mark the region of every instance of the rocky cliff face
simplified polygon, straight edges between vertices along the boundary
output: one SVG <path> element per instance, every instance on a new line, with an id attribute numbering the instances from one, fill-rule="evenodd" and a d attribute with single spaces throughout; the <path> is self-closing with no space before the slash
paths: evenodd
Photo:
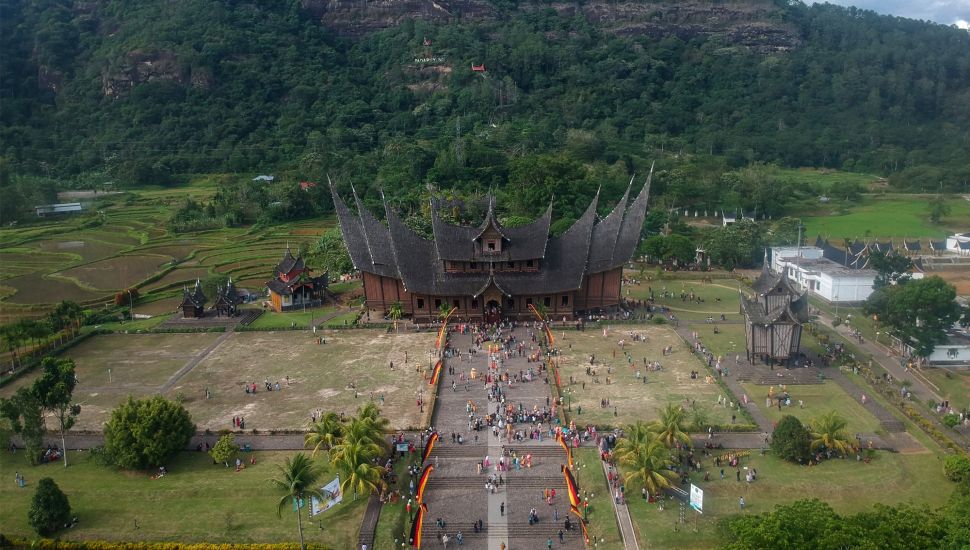
<path id="1" fill-rule="evenodd" d="M 301 4 L 304 11 L 319 19 L 321 24 L 343 36 L 356 37 L 393 27 L 408 19 L 431 21 L 443 23 L 462 21 L 484 21 L 496 18 L 499 12 L 486 0 L 379 0 L 375 1 L 357 0 L 302 0 Z"/>
<path id="2" fill-rule="evenodd" d="M 583 2 L 560 2 L 537 4 L 522 3 L 518 9 L 525 11 L 551 8 L 566 16 L 582 15 L 592 23 L 626 36 L 646 36 L 658 39 L 673 36 L 686 40 L 699 37 L 720 37 L 728 45 L 741 45 L 761 51 L 782 51 L 798 46 L 800 39 L 795 29 L 782 21 L 781 10 L 768 0 L 714 2 L 703 0 L 604 1 L 594 0 Z M 408 19 L 438 22 L 473 22 L 499 19 L 503 14 L 486 0 L 302 0 L 303 10 L 318 19 L 322 25 L 343 36 L 356 37 L 395 26 Z"/>
<path id="3" fill-rule="evenodd" d="M 142 83 L 158 80 L 166 80 L 173 81 L 181 85 L 187 84 L 197 88 L 208 89 L 212 84 L 212 77 L 205 69 L 194 70 L 183 67 L 173 52 L 164 50 L 148 52 L 140 50 L 135 50 L 128 53 L 118 67 L 103 69 L 101 77 L 103 95 L 114 98 L 125 95 L 135 86 Z"/>

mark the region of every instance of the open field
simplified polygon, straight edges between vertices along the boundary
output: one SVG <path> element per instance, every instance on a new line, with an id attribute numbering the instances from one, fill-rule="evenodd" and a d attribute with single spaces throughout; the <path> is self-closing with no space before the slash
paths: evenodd
<path id="1" fill-rule="evenodd" d="M 661 512 L 656 504 L 639 499 L 639 488 L 628 487 L 629 508 L 643 548 L 714 548 L 726 543 L 717 529 L 717 523 L 722 519 L 739 513 L 738 498 L 744 496 L 746 515 L 770 511 L 774 506 L 801 499 L 818 498 L 830 504 L 837 512 L 847 514 L 858 513 L 878 503 L 891 505 L 908 503 L 921 507 L 935 508 L 945 504 L 955 485 L 943 477 L 940 459 L 935 453 L 898 454 L 878 451 L 870 464 L 849 460 L 830 460 L 813 467 L 795 465 L 778 459 L 770 455 L 761 457 L 756 450 L 750 457 L 742 459 L 741 482 L 736 481 L 736 469 L 725 468 L 725 479 L 721 481 L 719 470 L 713 466 L 713 458 L 703 457 L 702 469 L 711 473 L 711 481 L 703 482 L 703 474 L 692 476 L 693 482 L 704 490 L 704 515 L 687 509 L 688 524 L 677 526 L 678 508 L 676 502 L 669 502 Z M 745 467 L 754 467 L 758 473 L 758 479 L 750 485 L 744 481 Z"/>
<path id="2" fill-rule="evenodd" d="M 896 196 L 884 199 L 867 197 L 857 206 L 852 208 L 849 213 L 841 215 L 806 216 L 801 218 L 806 228 L 805 232 L 809 242 L 813 242 L 816 235 L 820 235 L 831 240 L 835 244 L 841 244 L 842 239 L 868 238 L 891 239 L 907 238 L 911 240 L 918 238 L 939 240 L 944 236 L 960 230 L 965 230 L 970 223 L 970 200 L 950 200 L 951 214 L 943 219 L 940 225 L 931 224 L 928 217 L 929 201 L 928 196 L 910 197 Z"/>
<path id="3" fill-rule="evenodd" d="M 64 354 L 76 360 L 79 383 L 73 396 L 83 406 L 77 428 L 99 430 L 114 407 L 129 395 L 144 396 L 160 393 L 170 398 L 182 397 L 199 429 L 230 429 L 232 416 L 244 416 L 247 430 L 303 429 L 315 410 L 352 414 L 369 399 L 378 402 L 395 430 L 424 425 L 428 412 L 420 413 L 415 405 L 415 393 L 428 387 L 418 367 L 427 370 L 428 351 L 433 345 L 433 334 L 389 334 L 381 330 L 319 331 L 300 331 L 181 334 L 121 334 L 94 336 Z M 0 397 L 7 397 L 18 387 L 31 382 L 36 373 L 1 389 Z M 282 386 L 280 391 L 265 391 L 265 381 Z M 257 394 L 245 394 L 244 385 L 256 383 Z M 180 378 L 176 373 L 197 363 Z M 325 338 L 325 344 L 317 344 L 318 336 Z M 211 393 L 209 400 L 204 397 L 206 387 Z M 405 367 L 405 352 L 410 360 Z"/>
<path id="4" fill-rule="evenodd" d="M 559 339 L 564 333 L 566 338 L 556 341 L 562 352 L 560 360 L 560 372 L 564 393 L 572 411 L 570 416 L 581 426 L 590 423 L 602 426 L 621 426 L 640 420 L 651 420 L 658 417 L 657 410 L 670 402 L 688 403 L 695 400 L 699 409 L 706 412 L 710 421 L 727 424 L 731 421 L 727 409 L 714 406 L 719 390 L 718 385 L 705 383 L 705 370 L 670 326 L 648 324 L 644 325 L 620 325 L 608 331 L 606 338 L 602 331 L 592 328 L 585 331 L 569 331 L 555 334 Z M 663 371 L 648 371 L 642 366 L 644 361 L 661 361 Z M 628 335 L 635 331 L 646 337 L 646 341 L 636 342 Z M 594 356 L 593 375 L 586 375 L 590 355 Z M 662 356 L 662 348 L 673 345 L 673 355 Z M 601 400 L 609 398 L 610 408 L 600 407 Z M 691 369 L 700 372 L 697 379 L 690 379 Z M 624 350 L 619 349 L 618 342 L 625 339 Z M 625 353 L 628 353 L 633 362 L 629 364 Z M 642 378 L 637 380 L 636 374 L 639 369 Z M 644 375 L 648 381 L 645 385 L 641 380 Z M 569 385 L 571 376 L 575 384 Z"/>
<path id="5" fill-rule="evenodd" d="M 738 320 L 743 318 L 739 313 L 737 281 L 729 279 L 719 279 L 714 283 L 703 283 L 699 278 L 682 280 L 664 279 L 641 280 L 638 284 L 626 285 L 628 298 L 644 300 L 648 299 L 652 289 L 655 305 L 665 306 L 671 309 L 679 320 L 705 320 L 711 316 L 720 321 L 720 315 L 724 315 L 726 320 Z M 639 278 L 637 274 L 626 271 L 625 276 Z M 669 297 L 667 293 L 674 293 Z"/>
<path id="6" fill-rule="evenodd" d="M 970 371 L 967 370 L 939 368 L 926 368 L 921 370 L 922 374 L 938 387 L 941 395 L 945 399 L 950 400 L 951 406 L 957 409 L 964 409 L 970 406 Z"/>
<path id="7" fill-rule="evenodd" d="M 28 480 L 24 489 L 11 482 L 0 485 L 0 522 L 7 537 L 36 537 L 27 522 L 27 513 L 38 479 L 50 476 L 68 496 L 72 509 L 79 521 L 77 527 L 56 533 L 60 538 L 67 540 L 160 541 L 226 543 L 254 543 L 299 542 L 293 508 L 284 508 L 281 518 L 277 516 L 277 504 L 283 493 L 270 486 L 267 480 L 278 475 L 278 466 L 293 453 L 277 452 L 241 453 L 245 460 L 255 457 L 257 462 L 238 473 L 221 465 L 214 465 L 207 454 L 186 452 L 178 455 L 166 466 L 170 473 L 162 478 L 152 480 L 145 472 L 123 472 L 96 465 L 88 453 L 71 452 L 71 467 L 65 469 L 59 462 L 30 468 L 25 463 L 22 453 L 0 455 L 0 469 L 12 477 L 16 469 Z M 354 548 L 367 499 L 348 499 L 310 521 L 304 519 L 304 534 L 308 543 L 325 544 L 333 548 Z M 335 472 L 321 457 L 317 461 L 324 470 L 321 486 L 333 479 Z"/>
<path id="8" fill-rule="evenodd" d="M 797 417 L 803 424 L 808 425 L 812 419 L 833 410 L 847 420 L 847 432 L 851 438 L 855 433 L 874 433 L 880 429 L 879 421 L 860 404 L 855 402 L 842 388 L 832 381 L 826 381 L 821 384 L 787 386 L 787 390 L 791 397 L 792 406 L 782 406 L 780 412 L 775 400 L 771 407 L 766 407 L 766 400 L 770 387 L 748 383 L 742 384 L 750 399 L 773 423 L 777 423 L 783 415 L 791 415 Z M 781 390 L 781 385 L 774 386 L 776 396 Z M 799 406 L 799 399 L 804 403 L 804 408 Z"/>

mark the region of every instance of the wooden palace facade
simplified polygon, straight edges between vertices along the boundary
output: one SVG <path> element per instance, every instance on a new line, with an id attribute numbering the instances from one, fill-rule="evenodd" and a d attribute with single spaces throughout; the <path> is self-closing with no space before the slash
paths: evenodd
<path id="1" fill-rule="evenodd" d="M 599 192 L 576 222 L 560 236 L 550 237 L 552 205 L 534 222 L 520 227 L 504 227 L 496 217 L 494 198 L 489 196 L 486 217 L 478 227 L 454 225 L 442 219 L 436 199 L 431 202 L 433 239 L 425 239 L 406 226 L 398 215 L 384 203 L 387 226 L 365 208 L 354 191 L 355 215 L 331 186 L 340 227 L 354 267 L 361 272 L 367 308 L 386 312 L 399 301 L 406 315 L 422 322 L 437 318 L 442 307 L 457 308 L 454 315 L 465 320 L 496 322 L 502 319 L 532 319 L 531 305 L 544 310 L 552 319 L 574 319 L 582 312 L 614 308 L 621 303 L 622 268 L 635 253 L 646 214 L 650 176 L 635 199 L 630 200 L 632 183 L 610 214 L 598 221 L 596 213 Z"/>
<path id="2" fill-rule="evenodd" d="M 752 285 L 755 295 L 749 298 L 742 293 L 740 297 L 741 311 L 745 317 L 745 329 L 747 356 L 750 361 L 760 358 L 766 361 L 785 362 L 799 354 L 801 336 L 803 323 L 808 320 L 808 297 L 798 289 L 788 277 L 788 269 L 784 270 L 781 275 L 775 275 L 768 268 L 766 263 L 762 273 Z"/>

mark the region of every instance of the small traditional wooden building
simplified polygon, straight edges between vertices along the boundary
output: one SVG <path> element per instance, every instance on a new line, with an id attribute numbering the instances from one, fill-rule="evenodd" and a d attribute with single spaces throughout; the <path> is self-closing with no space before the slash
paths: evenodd
<path id="1" fill-rule="evenodd" d="M 184 318 L 204 318 L 205 306 L 207 299 L 203 292 L 200 280 L 198 278 L 194 288 L 191 292 L 187 288 L 183 288 L 183 299 L 179 307 L 182 310 Z"/>
<path id="2" fill-rule="evenodd" d="M 327 273 L 317 277 L 311 277 L 311 270 L 306 267 L 301 255 L 294 257 L 288 246 L 282 258 L 274 272 L 274 278 L 266 283 L 269 291 L 270 301 L 274 310 L 278 312 L 311 307 L 317 307 L 321 305 L 328 283 Z"/>
<path id="3" fill-rule="evenodd" d="M 775 275 L 768 269 L 767 265 L 752 286 L 755 295 L 749 298 L 742 293 L 740 297 L 741 311 L 745 317 L 745 329 L 747 356 L 750 361 L 760 358 L 766 361 L 774 361 L 783 362 L 799 354 L 802 326 L 808 319 L 808 298 L 788 277 L 786 269 L 781 275 Z"/>
<path id="4" fill-rule="evenodd" d="M 225 287 L 219 287 L 217 296 L 212 307 L 218 316 L 224 315 L 230 317 L 235 315 L 237 311 L 237 306 L 242 300 L 230 276 Z"/>
<path id="5" fill-rule="evenodd" d="M 441 308 L 454 309 L 457 318 L 493 323 L 503 319 L 532 319 L 531 306 L 545 310 L 552 319 L 573 319 L 585 312 L 596 312 L 616 308 L 621 304 L 622 269 L 636 251 L 647 208 L 650 180 L 649 176 L 635 199 L 631 200 L 632 182 L 611 212 L 603 218 L 597 217 L 598 192 L 581 217 L 561 235 L 550 236 L 552 205 L 534 222 L 520 227 L 505 227 L 497 218 L 493 196 L 488 198 L 486 217 L 479 226 L 458 226 L 443 219 L 439 202 L 431 200 L 432 240 L 417 234 L 384 202 L 386 225 L 373 215 L 353 192 L 357 213 L 353 213 L 332 187 L 333 200 L 342 233 L 355 268 L 361 271 L 367 308 L 385 312 L 399 302 L 407 316 L 419 321 L 436 319 Z"/>

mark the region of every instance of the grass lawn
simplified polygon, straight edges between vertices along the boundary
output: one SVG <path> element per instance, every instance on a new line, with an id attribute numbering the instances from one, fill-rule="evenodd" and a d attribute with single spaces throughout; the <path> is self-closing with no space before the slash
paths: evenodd
<path id="1" fill-rule="evenodd" d="M 414 455 L 408 454 L 408 461 L 397 460 L 394 464 L 394 469 L 397 474 L 397 484 L 388 486 L 389 491 L 398 491 L 405 498 L 399 498 L 397 502 L 388 502 L 383 505 L 375 533 L 375 537 L 373 546 L 374 550 L 396 550 L 401 548 L 400 544 L 407 540 L 411 525 L 406 509 L 408 491 L 408 483 L 410 479 L 407 474 L 407 465 L 418 460 L 420 454 L 416 453 Z"/>
<path id="2" fill-rule="evenodd" d="M 943 398 L 951 401 L 951 407 L 962 409 L 970 407 L 970 371 L 932 367 L 922 369 L 920 372 L 939 388 L 939 392 Z"/>
<path id="3" fill-rule="evenodd" d="M 576 481 L 579 486 L 581 496 L 589 496 L 588 518 L 589 522 L 588 527 L 591 543 L 595 543 L 596 550 L 620 550 L 624 548 L 614 510 L 611 501 L 611 495 L 603 469 L 598 450 L 594 448 L 583 448 L 573 451 Z"/>
<path id="4" fill-rule="evenodd" d="M 803 424 L 808 425 L 812 419 L 835 409 L 847 422 L 847 431 L 850 438 L 856 433 L 874 433 L 880 429 L 879 421 L 858 403 L 853 400 L 843 389 L 831 380 L 820 384 L 788 386 L 788 391 L 791 396 L 792 406 L 783 406 L 780 412 L 776 405 L 766 407 L 765 399 L 768 395 L 769 387 L 750 383 L 742 384 L 753 403 L 774 423 L 778 422 L 784 414 L 797 417 Z M 774 386 L 776 395 L 780 392 L 781 386 Z M 799 408 L 798 400 L 804 401 L 804 408 Z"/>
<path id="5" fill-rule="evenodd" d="M 714 326 L 707 323 L 695 323 L 687 326 L 692 331 L 697 332 L 703 344 L 716 355 L 732 359 L 726 364 L 730 367 L 734 363 L 733 358 L 737 355 L 746 356 L 744 325 L 740 324 L 717 324 L 718 334 L 714 334 Z"/>
<path id="6" fill-rule="evenodd" d="M 269 330 L 288 329 L 292 327 L 297 327 L 308 328 L 312 320 L 324 317 L 336 311 L 336 307 L 331 305 L 315 308 L 304 311 L 291 311 L 278 313 L 270 309 L 266 309 L 250 326 L 255 329 L 264 330 Z"/>
<path id="7" fill-rule="evenodd" d="M 720 389 L 717 385 L 704 383 L 704 369 L 670 326 L 646 324 L 642 325 L 622 325 L 609 330 L 608 336 L 604 338 L 602 330 L 593 328 L 585 331 L 565 331 L 565 338 L 557 342 L 562 350 L 560 361 L 560 375 L 571 410 L 570 417 L 581 425 L 592 423 L 601 426 L 621 426 L 640 420 L 657 419 L 657 410 L 670 402 L 696 401 L 699 408 L 707 413 L 710 421 L 727 424 L 731 419 L 727 410 L 713 406 Z M 664 370 L 648 372 L 643 366 L 644 357 L 648 361 L 660 361 Z M 634 342 L 629 334 L 632 330 L 646 336 L 646 341 Z M 595 364 L 591 370 L 595 375 L 586 375 L 590 355 L 595 356 Z M 663 356 L 662 349 L 667 346 L 673 346 L 673 355 Z M 646 385 L 636 378 L 637 369 L 648 380 Z M 607 408 L 600 407 L 601 399 L 610 399 L 611 406 Z M 691 369 L 701 373 L 697 379 L 690 379 Z M 624 352 L 629 353 L 634 365 L 628 365 Z M 621 338 L 625 340 L 624 350 L 620 350 L 618 343 Z M 570 376 L 575 381 L 569 386 Z M 608 376 L 611 384 L 605 383 Z"/>
<path id="8" fill-rule="evenodd" d="M 803 217 L 802 220 L 806 228 L 805 232 L 811 242 L 818 233 L 836 244 L 841 244 L 841 239 L 891 238 L 895 239 L 938 238 L 965 227 L 970 221 L 970 201 L 962 200 L 950 200 L 951 214 L 943 219 L 940 225 L 931 224 L 928 218 L 929 199 L 924 197 L 918 198 L 865 198 L 847 214 Z"/>
<path id="9" fill-rule="evenodd" d="M 717 527 L 719 520 L 739 514 L 739 496 L 745 499 L 745 514 L 768 512 L 775 506 L 801 499 L 818 498 L 830 504 L 837 512 L 847 514 L 858 513 L 878 503 L 891 505 L 909 503 L 917 506 L 935 508 L 944 504 L 955 486 L 943 477 L 940 457 L 932 452 L 905 454 L 877 452 L 874 460 L 868 464 L 851 460 L 831 460 L 813 467 L 795 465 L 770 456 L 760 457 L 756 450 L 751 457 L 743 459 L 741 466 L 754 467 L 759 477 L 754 483 L 737 482 L 734 469 L 725 469 L 726 478 L 722 481 L 712 459 L 702 460 L 702 467 L 711 472 L 711 482 L 702 482 L 702 474 L 693 482 L 704 490 L 704 514 L 700 515 L 688 508 L 686 525 L 677 525 L 679 512 L 677 501 L 668 501 L 661 512 L 657 505 L 638 498 L 629 499 L 631 514 L 643 548 L 714 548 L 726 542 Z M 639 489 L 628 488 L 628 495 L 638 495 Z M 742 481 L 746 471 L 742 469 Z"/>
<path id="10" fill-rule="evenodd" d="M 298 542 L 295 513 L 288 506 L 278 518 L 276 508 L 283 493 L 269 485 L 268 480 L 278 475 L 277 466 L 293 453 L 267 452 L 242 453 L 245 460 L 255 456 L 258 462 L 239 473 L 216 464 L 204 453 L 181 453 L 166 466 L 170 473 L 154 481 L 145 472 L 121 472 L 96 465 L 88 453 L 71 453 L 72 465 L 65 469 L 59 463 L 33 467 L 25 466 L 23 453 L 3 453 L 0 457 L 0 469 L 12 477 L 15 470 L 21 472 L 28 482 L 24 489 L 11 482 L 0 485 L 0 522 L 7 537 L 35 537 L 27 522 L 27 513 L 38 479 L 50 476 L 66 494 L 79 523 L 75 528 L 57 533 L 62 539 L 81 540 L 208 542 L 213 543 Z M 308 543 L 325 544 L 333 548 L 354 548 L 367 499 L 353 500 L 349 498 L 311 521 L 304 518 L 304 533 Z M 333 469 L 322 459 L 317 459 L 324 471 L 320 487 L 334 478 Z"/>
<path id="11" fill-rule="evenodd" d="M 739 313 L 738 289 L 732 280 L 713 283 L 703 283 L 698 280 L 650 280 L 626 286 L 630 298 L 639 299 L 649 299 L 651 288 L 654 292 L 655 304 L 669 307 L 678 318 L 685 320 L 704 320 L 711 316 L 720 319 L 719 315 L 724 314 L 727 320 L 738 320 L 743 318 Z M 688 298 L 692 292 L 695 298 L 700 298 L 702 302 L 692 301 Z M 674 297 L 664 297 L 663 292 L 674 292 Z M 680 299 L 682 292 L 688 296 L 685 300 Z"/>

